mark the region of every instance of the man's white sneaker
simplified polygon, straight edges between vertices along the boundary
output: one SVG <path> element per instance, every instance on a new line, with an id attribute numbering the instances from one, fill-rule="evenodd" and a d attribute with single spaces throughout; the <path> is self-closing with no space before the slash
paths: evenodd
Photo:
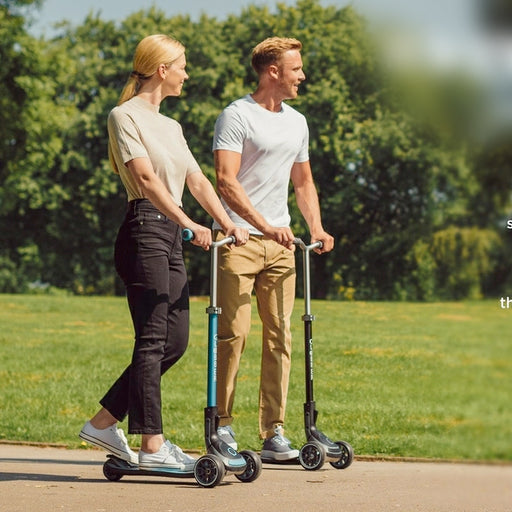
<path id="1" fill-rule="evenodd" d="M 193 471 L 196 461 L 197 460 L 183 452 L 181 448 L 167 440 L 162 446 L 158 452 L 154 453 L 147 453 L 139 450 L 139 465 L 140 469 L 153 470 L 164 470 L 169 469 L 187 472 Z"/>
<path id="2" fill-rule="evenodd" d="M 116 424 L 113 425 L 105 429 L 96 429 L 88 420 L 85 424 L 79 434 L 80 438 L 91 444 L 104 449 L 122 459 L 133 464 L 138 464 L 138 455 L 130 449 L 126 438 L 122 429 L 118 428 Z"/>

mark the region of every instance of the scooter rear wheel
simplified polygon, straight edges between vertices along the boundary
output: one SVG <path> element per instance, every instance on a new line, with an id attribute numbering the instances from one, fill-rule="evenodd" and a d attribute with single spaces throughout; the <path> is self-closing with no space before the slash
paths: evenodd
<path id="1" fill-rule="evenodd" d="M 112 467 L 109 461 L 108 460 L 104 463 L 103 468 L 103 473 L 106 478 L 110 481 L 119 481 L 122 477 L 123 475 Z"/>
<path id="2" fill-rule="evenodd" d="M 299 461 L 303 468 L 307 470 L 317 470 L 321 468 L 324 464 L 326 456 L 326 452 L 324 447 L 320 444 L 315 442 L 308 442 L 302 446 L 299 455 Z"/>
<path id="3" fill-rule="evenodd" d="M 194 467 L 194 475 L 198 484 L 204 487 L 209 488 L 214 487 L 221 482 L 225 474 L 225 468 L 221 458 L 214 454 L 206 454 L 198 459 Z"/>
<path id="4" fill-rule="evenodd" d="M 333 467 L 337 469 L 344 469 L 350 466 L 353 460 L 354 454 L 353 449 L 350 444 L 344 441 L 337 441 L 336 443 L 340 448 L 342 452 L 342 455 L 339 460 L 334 462 L 329 462 Z"/>
<path id="5" fill-rule="evenodd" d="M 243 473 L 235 475 L 237 479 L 241 481 L 246 483 L 251 482 L 255 480 L 260 476 L 262 469 L 262 462 L 260 456 L 254 452 L 249 450 L 245 450 L 238 453 L 243 456 L 247 464 L 246 469 Z"/>

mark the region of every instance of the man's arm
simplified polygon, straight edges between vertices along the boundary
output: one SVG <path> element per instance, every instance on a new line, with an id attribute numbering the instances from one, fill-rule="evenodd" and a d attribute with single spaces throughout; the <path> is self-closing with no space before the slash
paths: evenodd
<path id="1" fill-rule="evenodd" d="M 270 226 L 264 217 L 255 209 L 245 191 L 237 179 L 238 174 L 240 170 L 241 158 L 241 154 L 233 151 L 225 150 L 215 150 L 214 155 L 217 188 L 220 194 L 230 208 L 246 221 L 267 236 L 282 245 L 290 249 L 293 247 L 294 235 L 288 227 L 276 227 Z"/>
<path id="2" fill-rule="evenodd" d="M 310 162 L 307 161 L 294 164 L 291 171 L 291 179 L 294 187 L 297 203 L 300 210 L 309 227 L 312 244 L 316 241 L 322 241 L 323 245 L 321 249 L 315 251 L 321 253 L 328 252 L 332 250 L 334 246 L 334 238 L 325 231 L 322 225 L 318 194 L 313 180 Z"/>

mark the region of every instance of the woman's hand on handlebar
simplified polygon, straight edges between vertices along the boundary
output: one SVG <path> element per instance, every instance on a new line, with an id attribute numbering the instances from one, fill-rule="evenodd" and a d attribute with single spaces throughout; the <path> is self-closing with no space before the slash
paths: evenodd
<path id="1" fill-rule="evenodd" d="M 193 238 L 189 241 L 194 245 L 199 246 L 205 250 L 209 250 L 212 243 L 212 233 L 210 229 L 205 227 L 198 224 L 194 224 L 186 227 L 193 232 Z"/>

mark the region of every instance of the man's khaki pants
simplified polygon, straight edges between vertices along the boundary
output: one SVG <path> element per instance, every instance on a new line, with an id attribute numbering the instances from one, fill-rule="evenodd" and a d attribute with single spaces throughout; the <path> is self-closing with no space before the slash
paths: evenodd
<path id="1" fill-rule="evenodd" d="M 218 290 L 218 305 L 222 308 L 218 320 L 217 401 L 220 426 L 231 424 L 237 377 L 241 355 L 244 350 L 251 323 L 251 294 L 255 291 L 259 315 L 262 322 L 262 353 L 259 404 L 259 432 L 262 439 L 273 437 L 275 426 L 284 424 L 291 360 L 291 342 L 290 321 L 295 295 L 295 261 L 294 252 L 265 237 L 251 235 L 246 245 L 229 249 L 226 245 L 219 248 Z M 215 240 L 223 238 L 223 233 L 216 233 Z"/>

